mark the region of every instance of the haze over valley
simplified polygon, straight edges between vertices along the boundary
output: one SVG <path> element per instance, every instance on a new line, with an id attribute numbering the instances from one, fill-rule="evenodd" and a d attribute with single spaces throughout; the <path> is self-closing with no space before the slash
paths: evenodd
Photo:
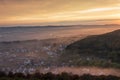
<path id="1" fill-rule="evenodd" d="M 24 27 L 1 27 L 0 30 L 0 41 L 16 41 L 29 40 L 38 39 L 36 40 L 50 39 L 54 38 L 67 37 L 82 37 L 82 36 L 84 37 L 90 35 L 102 34 L 105 33 L 110 32 L 114 30 L 119 29 L 119 25 L 71 25 L 67 26 L 42 26 L 44 27 L 40 26 L 37 26 L 33 27 L 35 26 L 31 27 L 33 26 L 29 27 L 30 26 Z"/>
<path id="2" fill-rule="evenodd" d="M 66 72 L 81 75 L 87 73 L 85 74 L 102 75 L 112 75 L 119 76 L 120 74 L 119 67 L 116 67 L 116 69 L 112 68 L 113 67 L 103 69 L 101 69 L 105 67 L 101 66 L 100 66 L 101 68 L 97 67 L 100 65 L 97 66 L 89 66 L 89 67 L 82 64 L 79 66 L 74 65 L 76 64 L 70 64 L 68 63 L 72 61 L 72 59 L 76 59 L 76 60 L 74 63 L 78 61 L 77 60 L 78 59 L 73 57 L 77 56 L 75 57 L 79 56 L 75 54 L 74 55 L 68 54 L 67 55 L 69 55 L 69 58 L 66 57 L 66 54 L 61 58 L 60 58 L 63 54 L 64 49 L 70 44 L 71 44 L 79 40 L 86 38 L 87 36 L 94 35 L 98 35 L 103 34 L 114 31 L 120 29 L 120 27 L 119 26 L 107 25 L 88 25 L 84 26 L 78 25 L 76 26 L 58 26 L 30 27 L 24 27 L 0 28 L 1 32 L 0 33 L 1 37 L 0 38 L 0 63 L 1 61 L 0 67 L 2 71 L 6 71 L 7 72 L 11 71 L 15 73 L 16 72 L 29 73 L 27 72 L 32 73 L 36 72 L 36 70 L 44 73 L 48 72 L 52 72 L 56 74 L 63 72 Z M 78 73 L 76 70 L 77 68 L 79 71 Z M 84 61 L 89 58 L 85 58 Z M 66 60 L 68 61 L 66 64 Z M 65 58 L 65 62 L 64 60 Z"/>

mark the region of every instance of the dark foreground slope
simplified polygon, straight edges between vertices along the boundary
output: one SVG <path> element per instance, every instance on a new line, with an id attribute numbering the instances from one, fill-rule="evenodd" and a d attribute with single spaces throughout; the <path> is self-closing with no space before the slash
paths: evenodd
<path id="1" fill-rule="evenodd" d="M 63 54 L 62 53 L 62 57 L 66 56 L 65 60 L 63 57 L 62 60 L 63 58 L 62 62 L 63 61 L 70 65 L 85 66 L 93 66 L 110 67 L 115 67 L 120 68 L 120 30 L 118 30 L 108 33 L 100 35 L 98 35 L 90 36 L 86 38 L 79 41 L 73 43 L 67 46 Z"/>
<path id="2" fill-rule="evenodd" d="M 94 76 L 87 74 L 81 76 L 69 74 L 67 73 L 56 74 L 48 73 L 44 74 L 40 73 L 30 74 L 25 75 L 21 73 L 14 73 L 16 74 L 11 73 L 11 72 L 6 75 L 4 72 L 0 72 L 0 80 L 120 80 L 120 77 L 112 76 L 111 75 L 107 76 L 102 75 L 100 76 Z"/>

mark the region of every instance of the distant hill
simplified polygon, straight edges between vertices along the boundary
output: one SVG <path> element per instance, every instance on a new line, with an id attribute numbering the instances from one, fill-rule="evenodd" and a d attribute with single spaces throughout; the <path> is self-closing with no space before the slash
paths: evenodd
<path id="1" fill-rule="evenodd" d="M 67 46 L 62 55 L 62 57 L 66 56 L 65 60 L 63 57 L 63 61 L 69 64 L 70 65 L 77 65 L 82 66 L 80 65 L 94 66 L 111 67 L 116 67 L 120 68 L 120 30 L 118 30 L 108 33 L 100 35 L 98 35 L 90 36 L 81 40 L 75 42 Z"/>

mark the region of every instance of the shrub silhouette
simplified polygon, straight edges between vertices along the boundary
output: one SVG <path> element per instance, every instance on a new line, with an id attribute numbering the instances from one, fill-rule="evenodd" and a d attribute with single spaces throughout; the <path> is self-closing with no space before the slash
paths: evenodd
<path id="1" fill-rule="evenodd" d="M 39 73 L 38 72 L 33 74 L 29 74 L 25 75 L 21 73 L 17 73 L 13 74 L 14 73 L 10 72 L 7 74 L 3 73 L 5 72 L 0 71 L 0 80 L 120 80 L 120 77 L 112 76 L 111 75 L 107 76 L 102 76 L 104 75 L 100 76 L 93 76 L 89 74 L 86 74 L 81 76 L 70 74 L 64 72 L 60 74 L 53 74 L 50 72 L 45 74 Z"/>

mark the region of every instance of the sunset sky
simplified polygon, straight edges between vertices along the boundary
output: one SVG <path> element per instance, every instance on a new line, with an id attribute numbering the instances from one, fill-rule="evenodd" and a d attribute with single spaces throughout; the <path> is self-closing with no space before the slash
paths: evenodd
<path id="1" fill-rule="evenodd" d="M 50 25 L 73 24 L 120 24 L 120 0 L 0 0 L 0 26 L 4 26 L 19 25 Z"/>

